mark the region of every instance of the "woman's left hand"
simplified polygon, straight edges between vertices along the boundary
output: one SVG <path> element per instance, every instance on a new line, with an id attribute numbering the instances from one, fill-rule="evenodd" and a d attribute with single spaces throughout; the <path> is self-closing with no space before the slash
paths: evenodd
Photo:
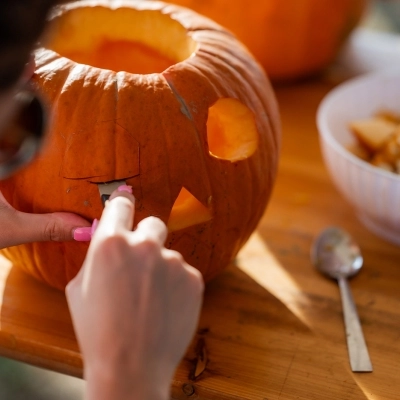
<path id="1" fill-rule="evenodd" d="M 9 204 L 0 191 L 0 248 L 3 248 L 25 243 L 41 241 L 65 241 L 73 239 L 73 232 L 76 227 L 90 226 L 89 222 L 76 214 L 64 212 L 60 212 L 41 214 L 31 214 L 18 211 Z"/>

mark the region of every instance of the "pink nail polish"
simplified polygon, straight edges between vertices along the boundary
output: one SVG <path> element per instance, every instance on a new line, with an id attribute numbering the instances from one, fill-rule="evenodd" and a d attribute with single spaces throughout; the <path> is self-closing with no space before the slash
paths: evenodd
<path id="1" fill-rule="evenodd" d="M 98 222 L 100 222 L 96 219 L 94 219 L 91 227 L 91 235 L 93 235 L 98 225 Z"/>
<path id="2" fill-rule="evenodd" d="M 92 227 L 83 227 L 79 228 L 76 228 L 73 233 L 73 237 L 75 241 L 90 241 L 92 236 Z"/>
<path id="3" fill-rule="evenodd" d="M 97 227 L 99 221 L 96 219 L 94 219 L 91 227 L 86 227 L 76 228 L 73 233 L 73 237 L 75 241 L 90 241 Z"/>
<path id="4" fill-rule="evenodd" d="M 117 188 L 117 191 L 121 192 L 122 191 L 127 192 L 131 194 L 133 193 L 132 187 L 127 185 L 122 185 Z"/>

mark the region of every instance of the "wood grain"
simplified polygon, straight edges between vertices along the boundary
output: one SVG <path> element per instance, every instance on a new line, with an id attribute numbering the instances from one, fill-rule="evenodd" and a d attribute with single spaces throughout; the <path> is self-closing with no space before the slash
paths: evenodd
<path id="1" fill-rule="evenodd" d="M 171 389 L 173 399 L 244 400 L 322 400 L 374 400 L 399 399 L 400 381 L 397 377 L 400 369 L 400 249 L 376 237 L 362 226 L 349 206 L 332 185 L 320 155 L 315 114 L 320 101 L 333 85 L 319 78 L 301 83 L 276 88 L 282 118 L 283 144 L 278 177 L 270 204 L 258 228 L 238 257 L 237 261 L 207 286 L 198 332 L 177 371 Z M 0 258 L 0 354 L 74 376 L 82 375 L 82 361 L 75 338 L 64 294 L 35 281 Z M 327 280 L 314 270 L 309 260 L 309 250 L 314 236 L 328 225 L 339 225 L 348 230 L 359 242 L 364 254 L 365 268 L 350 282 L 375 370 L 371 373 L 352 373 L 349 366 L 339 293 L 335 282 Z"/>

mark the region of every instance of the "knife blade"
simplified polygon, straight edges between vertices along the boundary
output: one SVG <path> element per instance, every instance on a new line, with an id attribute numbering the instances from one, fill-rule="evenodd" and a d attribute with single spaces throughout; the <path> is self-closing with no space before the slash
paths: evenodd
<path id="1" fill-rule="evenodd" d="M 109 198 L 113 191 L 115 191 L 119 187 L 126 184 L 125 180 L 120 180 L 118 181 L 107 182 L 101 183 L 97 183 L 101 200 L 104 208 L 106 202 Z M 98 224 L 98 220 L 94 219 L 91 227 L 80 227 L 75 229 L 73 234 L 74 240 L 79 241 L 90 241 L 96 229 Z"/>
<path id="2" fill-rule="evenodd" d="M 99 189 L 100 197 L 104 207 L 106 202 L 109 198 L 113 191 L 114 191 L 119 187 L 122 185 L 126 185 L 126 181 L 124 180 L 119 180 L 117 181 L 107 182 L 101 183 L 97 183 L 98 189 Z"/>

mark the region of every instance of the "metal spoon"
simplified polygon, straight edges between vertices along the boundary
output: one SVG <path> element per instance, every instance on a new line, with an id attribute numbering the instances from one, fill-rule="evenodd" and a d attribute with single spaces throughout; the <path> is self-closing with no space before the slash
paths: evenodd
<path id="1" fill-rule="evenodd" d="M 329 277 L 337 280 L 339 285 L 342 302 L 348 349 L 352 372 L 370 372 L 373 370 L 354 301 L 350 289 L 347 278 L 351 277 L 358 273 L 362 266 L 363 260 L 359 247 L 353 240 L 350 235 L 341 229 L 336 227 L 330 227 L 323 231 L 316 239 L 311 250 L 311 259 L 316 268 Z"/>

